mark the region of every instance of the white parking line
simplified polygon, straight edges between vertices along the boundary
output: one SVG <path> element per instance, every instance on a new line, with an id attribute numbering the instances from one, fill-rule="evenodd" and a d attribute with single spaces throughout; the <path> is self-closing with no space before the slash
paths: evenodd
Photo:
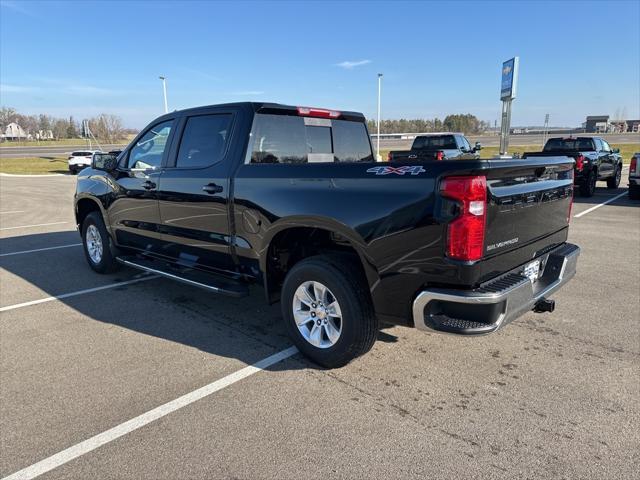
<path id="1" fill-rule="evenodd" d="M 90 438 L 49 457 L 6 477 L 1 480 L 29 480 L 52 470 L 64 464 L 163 417 L 212 394 L 294 355 L 298 351 L 296 347 L 290 347 L 275 354 L 265 358 L 252 365 L 243 368 L 225 377 L 175 399 Z"/>
<path id="2" fill-rule="evenodd" d="M 71 223 L 69 222 L 53 222 L 51 223 L 37 224 L 31 225 L 27 225 L 10 227 L 6 227 L 0 228 L 0 230 L 11 230 L 16 229 L 29 228 L 45 226 L 64 224 Z"/>
<path id="3" fill-rule="evenodd" d="M 3 211 L 1 212 L 0 213 L 1 214 L 11 214 L 20 213 L 24 213 L 24 211 Z"/>
<path id="4" fill-rule="evenodd" d="M 102 286 L 77 291 L 59 295 L 57 296 L 53 296 L 27 302 L 1 307 L 0 312 L 3 312 L 34 305 L 67 298 L 81 295 L 114 288 L 121 286 L 128 285 L 160 277 L 153 275 L 151 276 L 146 276 Z"/>
<path id="5" fill-rule="evenodd" d="M 77 243 L 73 244 L 42 248 L 22 251 L 13 252 L 0 254 L 0 257 L 10 256 L 24 254 L 32 253 L 51 250 L 81 246 L 83 243 Z"/>
<path id="6" fill-rule="evenodd" d="M 627 195 L 627 191 L 609 199 L 582 212 L 578 214 L 574 215 L 574 218 L 580 218 L 580 217 L 589 213 L 601 207 L 614 201 L 623 196 Z"/>

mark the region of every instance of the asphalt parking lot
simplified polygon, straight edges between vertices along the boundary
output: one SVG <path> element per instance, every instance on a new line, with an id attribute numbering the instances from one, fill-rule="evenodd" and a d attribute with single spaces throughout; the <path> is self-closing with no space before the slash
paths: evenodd
<path id="1" fill-rule="evenodd" d="M 593 199 L 576 198 L 569 240 L 583 247 L 576 278 L 557 294 L 554 314 L 527 314 L 496 334 L 473 339 L 422 333 L 401 327 L 383 329 L 372 352 L 339 370 L 324 371 L 294 352 L 280 324 L 279 305 L 267 307 L 258 288 L 249 299 L 230 299 L 125 269 L 106 277 L 93 273 L 85 263 L 71 209 L 75 177 L 60 176 L 37 178 L 0 177 L 0 478 L 22 471 L 24 478 L 110 478 L 188 479 L 203 478 L 291 479 L 308 478 L 636 478 L 640 455 L 640 202 L 631 202 L 623 189 L 607 190 L 602 181 Z M 280 352 L 282 360 L 272 359 L 251 370 L 246 367 Z"/>

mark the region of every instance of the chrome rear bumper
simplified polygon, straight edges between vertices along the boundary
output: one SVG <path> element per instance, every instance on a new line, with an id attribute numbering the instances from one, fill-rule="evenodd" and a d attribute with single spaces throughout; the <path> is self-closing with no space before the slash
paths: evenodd
<path id="1" fill-rule="evenodd" d="M 533 283 L 524 275 L 522 266 L 495 279 L 475 290 L 435 289 L 427 289 L 419 293 L 413 303 L 413 319 L 415 327 L 421 330 L 466 335 L 479 335 L 493 332 L 534 308 L 536 304 L 554 293 L 575 276 L 580 247 L 567 243 L 540 257 L 543 270 L 538 280 Z"/>

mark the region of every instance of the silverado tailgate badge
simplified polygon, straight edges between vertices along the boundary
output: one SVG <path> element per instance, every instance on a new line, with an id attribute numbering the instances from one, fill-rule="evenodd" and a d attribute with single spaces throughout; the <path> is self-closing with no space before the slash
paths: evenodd
<path id="1" fill-rule="evenodd" d="M 388 174 L 404 175 L 408 173 L 412 175 L 418 175 L 427 171 L 421 166 L 402 166 L 398 167 L 382 166 L 378 166 L 367 169 L 367 173 L 374 173 L 377 175 L 390 175 Z"/>

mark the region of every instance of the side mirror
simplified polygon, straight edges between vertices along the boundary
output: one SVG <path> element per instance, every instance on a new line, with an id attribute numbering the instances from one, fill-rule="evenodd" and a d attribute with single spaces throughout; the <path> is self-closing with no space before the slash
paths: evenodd
<path id="1" fill-rule="evenodd" d="M 110 172 L 116 169 L 118 163 L 117 160 L 117 155 L 106 153 L 97 153 L 93 155 L 92 162 L 92 168 L 103 171 Z"/>
<path id="2" fill-rule="evenodd" d="M 474 149 L 475 151 L 479 151 L 483 148 L 480 142 L 476 142 L 475 145 Z"/>
<path id="3" fill-rule="evenodd" d="M 616 154 L 619 154 L 620 153 L 620 149 L 618 148 L 613 148 L 612 152 Z"/>

